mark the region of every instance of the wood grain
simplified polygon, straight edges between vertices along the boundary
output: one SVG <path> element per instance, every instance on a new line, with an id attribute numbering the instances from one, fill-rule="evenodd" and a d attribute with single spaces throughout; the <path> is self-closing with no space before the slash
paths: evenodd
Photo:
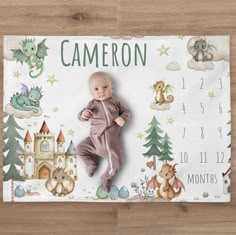
<path id="1" fill-rule="evenodd" d="M 0 235 L 19 234 L 26 235 L 53 234 L 62 235 L 67 234 L 71 235 L 76 234 L 112 234 L 166 234 L 171 235 L 236 234 L 236 177 L 235 172 L 236 160 L 235 155 L 236 93 L 236 48 L 236 2 L 232 0 L 225 1 L 219 0 L 211 1 L 175 0 L 158 1 L 152 0 L 100 0 L 88 1 L 84 0 L 56 1 L 9 0 L 0 2 L 0 35 L 123 35 L 231 35 L 231 81 L 232 115 L 232 202 L 228 203 L 211 203 L 207 204 L 201 203 L 130 203 L 124 204 L 112 203 L 108 204 L 100 203 L 2 203 L 2 182 L 0 182 Z M 1 90 L 0 98 L 2 110 L 3 78 L 2 53 L 2 36 L 0 42 L 1 61 L 0 65 L 1 75 Z M 87 14 L 83 20 L 75 20 L 71 17 L 78 13 Z"/>

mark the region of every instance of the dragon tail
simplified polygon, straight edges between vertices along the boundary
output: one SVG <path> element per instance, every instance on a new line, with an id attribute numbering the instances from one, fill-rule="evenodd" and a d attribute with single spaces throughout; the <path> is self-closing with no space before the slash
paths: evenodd
<path id="1" fill-rule="evenodd" d="M 33 69 L 30 70 L 29 75 L 30 77 L 34 79 L 38 77 L 42 74 L 44 68 L 43 63 L 40 68 L 40 69 L 39 73 L 35 74 L 31 73 L 33 72 Z"/>
<path id="2" fill-rule="evenodd" d="M 174 101 L 174 97 L 172 95 L 168 95 L 166 98 L 165 103 L 170 103 Z"/>
<path id="3" fill-rule="evenodd" d="M 212 53 L 207 53 L 211 56 L 209 57 L 205 56 L 205 60 L 208 61 L 212 61 L 214 56 L 213 55 Z"/>

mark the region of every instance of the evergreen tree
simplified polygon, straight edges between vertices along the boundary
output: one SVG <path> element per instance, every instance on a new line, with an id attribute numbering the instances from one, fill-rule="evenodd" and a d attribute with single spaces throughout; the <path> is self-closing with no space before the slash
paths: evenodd
<path id="1" fill-rule="evenodd" d="M 160 123 L 157 121 L 155 116 L 154 116 L 150 124 L 149 123 L 150 127 L 149 129 L 145 131 L 148 135 L 148 136 L 144 139 L 148 141 L 147 143 L 142 146 L 144 146 L 149 149 L 147 152 L 143 153 L 144 156 L 149 158 L 152 157 L 153 157 L 153 170 L 156 170 L 156 157 L 161 156 L 161 152 L 160 149 L 163 148 L 162 141 L 163 138 L 158 134 L 164 133 L 163 132 L 159 127 Z"/>
<path id="2" fill-rule="evenodd" d="M 20 176 L 16 168 L 16 165 L 21 166 L 25 164 L 19 159 L 20 158 L 16 155 L 23 152 L 23 148 L 20 145 L 18 140 L 16 139 L 23 139 L 17 131 L 18 130 L 23 130 L 16 122 L 13 116 L 14 115 L 7 116 L 9 115 L 4 114 L 4 118 L 8 116 L 8 120 L 7 121 L 3 123 L 3 128 L 4 132 L 3 137 L 4 144 L 3 149 L 4 156 L 5 156 L 3 160 L 3 166 L 5 166 L 10 165 L 9 169 L 6 173 L 5 171 L 4 174 L 3 181 L 7 181 L 11 179 L 13 180 L 20 181 L 24 181 L 24 177 Z"/>
<path id="3" fill-rule="evenodd" d="M 167 136 L 167 132 L 164 137 L 163 144 L 163 149 L 161 153 L 161 156 L 159 160 L 162 161 L 171 161 L 174 159 L 169 156 L 173 154 L 171 151 L 172 149 L 171 144 L 172 146 L 172 144 L 168 135 Z"/>

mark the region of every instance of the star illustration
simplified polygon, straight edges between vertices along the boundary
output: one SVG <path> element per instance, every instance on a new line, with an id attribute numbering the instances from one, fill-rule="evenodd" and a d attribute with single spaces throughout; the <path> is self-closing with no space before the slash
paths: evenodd
<path id="1" fill-rule="evenodd" d="M 58 107 L 54 107 L 53 109 L 53 113 L 54 111 L 55 113 L 59 111 Z"/>
<path id="2" fill-rule="evenodd" d="M 67 132 L 67 134 L 73 136 L 73 134 L 76 132 L 72 129 L 68 129 Z"/>
<path id="3" fill-rule="evenodd" d="M 171 125 L 173 124 L 174 120 L 171 116 L 169 119 L 168 117 L 167 123 Z"/>
<path id="4" fill-rule="evenodd" d="M 182 39 L 186 36 L 180 35 L 177 37 L 182 40 L 184 40 Z"/>
<path id="5" fill-rule="evenodd" d="M 142 139 L 144 135 L 143 136 L 142 132 L 138 132 L 140 133 L 137 133 L 136 138 L 141 139 Z"/>
<path id="6" fill-rule="evenodd" d="M 52 76 L 48 75 L 48 79 L 47 82 L 49 82 L 53 87 L 54 82 L 57 82 L 56 78 L 55 80 L 55 75 L 50 75 Z"/>
<path id="7" fill-rule="evenodd" d="M 160 49 L 156 49 L 160 51 L 160 56 L 165 55 L 169 56 L 167 55 L 169 55 L 167 51 L 168 50 L 171 48 L 167 47 L 165 48 L 163 44 L 162 45 Z"/>
<path id="8" fill-rule="evenodd" d="M 211 100 L 215 97 L 216 97 L 214 93 L 215 92 L 208 92 L 208 96 Z"/>
<path id="9" fill-rule="evenodd" d="M 14 75 L 12 75 L 18 79 L 19 79 L 19 77 L 21 74 L 17 71 L 12 73 L 14 73 Z"/>

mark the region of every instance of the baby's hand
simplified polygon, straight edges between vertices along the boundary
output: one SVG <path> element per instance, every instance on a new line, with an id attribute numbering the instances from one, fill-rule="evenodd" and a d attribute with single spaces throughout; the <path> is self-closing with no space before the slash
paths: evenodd
<path id="1" fill-rule="evenodd" d="M 117 117 L 114 121 L 120 126 L 122 126 L 120 127 L 124 126 L 125 122 L 125 120 L 121 117 Z"/>
<path id="2" fill-rule="evenodd" d="M 84 119 L 89 120 L 93 114 L 93 112 L 91 110 L 87 109 L 86 109 L 82 112 L 81 117 Z"/>

